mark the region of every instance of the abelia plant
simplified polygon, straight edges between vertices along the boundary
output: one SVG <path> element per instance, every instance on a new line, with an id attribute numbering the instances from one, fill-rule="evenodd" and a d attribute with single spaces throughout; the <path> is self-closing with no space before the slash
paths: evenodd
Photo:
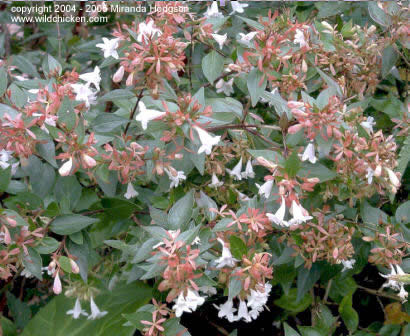
<path id="1" fill-rule="evenodd" d="M 225 2 L 152 2 L 156 9 L 148 14 L 117 14 L 115 5 L 125 8 L 148 5 L 107 2 L 80 3 L 72 13 L 59 14 L 107 18 L 106 24 L 2 24 L 0 55 L 0 238 L 1 326 L 3 334 L 52 335 L 201 335 L 204 328 L 225 335 L 247 335 L 248 327 L 262 335 L 395 335 L 410 332 L 406 285 L 410 282 L 409 239 L 408 162 L 410 158 L 408 126 L 408 8 L 405 2 Z M 1 6 L 4 19 L 22 10 L 27 4 Z M 362 316 L 375 305 L 380 311 L 369 320 Z"/>

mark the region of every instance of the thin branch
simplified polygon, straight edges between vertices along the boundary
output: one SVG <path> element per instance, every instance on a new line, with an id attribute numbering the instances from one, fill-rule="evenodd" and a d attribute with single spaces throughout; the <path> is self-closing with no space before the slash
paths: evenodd
<path id="1" fill-rule="evenodd" d="M 378 290 L 371 289 L 358 285 L 357 286 L 358 288 L 365 291 L 370 294 L 376 295 L 377 296 L 387 298 L 398 301 L 401 301 L 400 297 L 399 297 L 396 295 L 394 295 L 378 291 Z"/>
<path id="2" fill-rule="evenodd" d="M 327 285 L 324 297 L 323 296 L 323 301 L 324 303 L 327 302 L 327 301 L 332 284 L 333 280 L 334 279 L 330 279 Z"/>
<path id="3" fill-rule="evenodd" d="M 135 105 L 131 113 L 129 122 L 128 122 L 124 131 L 125 136 L 126 135 L 130 125 L 131 121 L 134 117 L 136 111 L 138 107 L 140 101 L 143 96 L 144 88 L 142 88 L 139 94 Z"/>

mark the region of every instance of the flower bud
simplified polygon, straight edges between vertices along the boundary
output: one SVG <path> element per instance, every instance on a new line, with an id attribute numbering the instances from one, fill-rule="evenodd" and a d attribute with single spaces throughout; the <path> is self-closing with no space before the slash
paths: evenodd
<path id="1" fill-rule="evenodd" d="M 82 158 L 85 168 L 91 168 L 96 166 L 96 161 L 90 156 L 86 154 L 82 154 Z"/>
<path id="2" fill-rule="evenodd" d="M 126 86 L 132 86 L 133 84 L 133 73 L 131 73 L 128 77 L 126 81 Z"/>
<path id="3" fill-rule="evenodd" d="M 113 81 L 116 83 L 118 83 L 122 81 L 124 74 L 124 68 L 122 65 L 115 73 L 113 76 Z"/>
<path id="4" fill-rule="evenodd" d="M 78 274 L 80 270 L 79 271 L 79 266 L 77 264 L 74 260 L 70 259 L 70 261 L 71 269 L 74 274 Z"/>
<path id="5" fill-rule="evenodd" d="M 53 292 L 57 295 L 61 293 L 62 291 L 62 286 L 61 282 L 58 271 L 54 279 L 53 290 Z"/>

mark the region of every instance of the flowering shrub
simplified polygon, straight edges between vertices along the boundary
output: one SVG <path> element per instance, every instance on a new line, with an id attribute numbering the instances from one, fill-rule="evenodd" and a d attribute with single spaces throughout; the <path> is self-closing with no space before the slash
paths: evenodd
<path id="1" fill-rule="evenodd" d="M 74 11 L 49 15 L 107 17 L 106 24 L 17 24 L 6 21 L 26 5 L 4 5 L 0 52 L 0 235 L 1 329 L 4 335 L 97 335 L 200 335 L 204 329 L 224 335 L 247 335 L 251 329 L 262 335 L 394 335 L 410 333 L 406 285 L 410 282 L 408 172 L 410 155 L 408 86 L 408 8 L 399 2 L 317 3 L 228 2 L 222 6 L 215 2 L 154 2 L 151 14 L 119 14 L 111 2 L 80 3 Z M 375 310 L 374 316 L 365 317 L 367 309 Z M 146 6 L 138 2 L 121 8 Z"/>

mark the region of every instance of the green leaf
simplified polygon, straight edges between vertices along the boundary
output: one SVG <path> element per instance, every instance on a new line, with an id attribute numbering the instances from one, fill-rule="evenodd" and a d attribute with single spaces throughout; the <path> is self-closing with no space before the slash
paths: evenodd
<path id="1" fill-rule="evenodd" d="M 18 70 L 22 73 L 25 73 L 34 77 L 40 77 L 39 73 L 37 72 L 36 68 L 26 57 L 19 55 L 13 55 L 12 60 L 12 65 L 16 66 Z"/>
<path id="2" fill-rule="evenodd" d="M 98 132 L 102 133 L 106 133 L 114 131 L 117 128 L 128 123 L 130 121 L 129 120 L 111 113 L 101 113 L 93 120 L 92 125 L 93 129 Z"/>
<path id="3" fill-rule="evenodd" d="M 55 239 L 51 237 L 44 237 L 35 248 L 39 254 L 48 254 L 52 253 L 58 248 L 59 244 L 59 242 Z"/>
<path id="4" fill-rule="evenodd" d="M 311 269 L 306 269 L 308 268 L 301 267 L 298 272 L 297 285 L 297 299 L 298 301 L 302 299 L 305 295 L 314 285 L 319 279 L 321 274 L 321 270 L 319 265 L 314 263 Z"/>
<path id="5" fill-rule="evenodd" d="M 236 296 L 239 294 L 242 289 L 242 285 L 241 281 L 238 277 L 234 276 L 232 277 L 231 277 L 228 288 L 229 298 L 229 300 L 231 300 Z"/>
<path id="6" fill-rule="evenodd" d="M 276 164 L 284 160 L 282 155 L 279 153 L 269 150 L 254 150 L 248 149 L 248 151 L 255 159 L 259 157 L 263 157 L 263 158 Z"/>
<path id="7" fill-rule="evenodd" d="M 263 98 L 268 101 L 270 105 L 272 105 L 275 109 L 276 113 L 280 116 L 285 113 L 290 120 L 291 114 L 290 110 L 287 105 L 287 101 L 281 97 L 280 92 L 276 91 L 272 94 L 271 92 L 265 91 L 264 91 L 261 96 Z"/>
<path id="8" fill-rule="evenodd" d="M 44 75 L 48 75 L 52 72 L 58 71 L 57 72 L 60 76 L 62 72 L 62 67 L 60 63 L 52 56 L 49 53 L 42 63 L 43 71 L 46 74 Z"/>
<path id="9" fill-rule="evenodd" d="M 55 145 L 53 141 L 49 141 L 45 143 L 40 143 L 36 145 L 36 149 L 38 154 L 55 168 L 58 168 L 55 157 Z"/>
<path id="10" fill-rule="evenodd" d="M 300 336 L 300 334 L 298 333 L 285 322 L 283 325 L 284 326 L 284 330 L 285 336 Z"/>
<path id="11" fill-rule="evenodd" d="M 291 178 L 296 176 L 301 166 L 301 160 L 300 160 L 296 151 L 292 151 L 294 152 L 288 158 L 285 162 L 285 166 L 284 167 L 286 172 L 289 176 Z"/>
<path id="12" fill-rule="evenodd" d="M 350 332 L 354 332 L 357 328 L 358 326 L 359 318 L 357 312 L 353 309 L 352 304 L 352 295 L 349 295 L 344 297 L 339 307 L 339 312 L 347 328 Z"/>
<path id="13" fill-rule="evenodd" d="M 236 236 L 232 235 L 231 235 L 229 240 L 230 242 L 230 250 L 232 254 L 236 259 L 241 260 L 242 260 L 242 256 L 247 255 L 247 247 L 244 241 L 240 238 Z"/>
<path id="14" fill-rule="evenodd" d="M 118 90 L 113 90 L 109 92 L 100 98 L 99 101 L 102 102 L 118 100 L 129 100 L 133 98 L 135 98 L 135 94 L 129 90 L 125 89 L 116 89 Z"/>
<path id="15" fill-rule="evenodd" d="M 336 326 L 337 320 L 338 318 L 333 316 L 330 310 L 326 305 L 322 304 L 320 304 L 318 308 L 317 313 L 313 314 L 312 315 L 313 321 L 314 321 L 313 325 L 314 325 L 316 329 L 321 330 L 323 335 L 333 335 L 333 333 L 337 325 Z"/>
<path id="16" fill-rule="evenodd" d="M 313 327 L 303 326 L 298 326 L 299 331 L 300 331 L 302 336 L 324 336 L 324 334 L 320 332 L 317 328 Z"/>
<path id="17" fill-rule="evenodd" d="M 73 214 L 75 215 L 62 215 L 55 218 L 52 222 L 50 226 L 51 231 L 60 235 L 69 235 L 76 232 L 80 231 L 90 225 L 95 223 L 99 221 L 99 219 Z"/>
<path id="18" fill-rule="evenodd" d="M 70 260 L 70 259 L 64 256 L 61 256 L 58 260 L 61 267 L 66 273 L 71 273 L 72 271 Z"/>
<path id="19" fill-rule="evenodd" d="M 399 206 L 396 211 L 395 216 L 396 219 L 398 223 L 401 223 L 406 224 L 410 222 L 410 201 L 407 201 Z"/>
<path id="20" fill-rule="evenodd" d="M 219 54 L 215 51 L 211 51 L 210 53 L 205 56 L 202 60 L 202 70 L 207 80 L 212 84 L 214 83 L 215 79 L 219 77 L 221 74 L 224 68 L 224 58 Z"/>
<path id="21" fill-rule="evenodd" d="M 329 293 L 329 297 L 334 301 L 338 303 L 340 303 L 344 297 L 349 296 L 350 296 L 356 291 L 357 287 L 356 283 L 352 277 L 343 277 L 340 275 L 334 279 Z"/>
<path id="22" fill-rule="evenodd" d="M 251 70 L 251 71 L 248 75 L 247 81 L 247 85 L 251 98 L 252 105 L 254 108 L 258 102 L 260 98 L 265 91 L 267 83 L 267 77 L 261 72 L 256 68 L 255 68 Z"/>
<path id="23" fill-rule="evenodd" d="M 298 313 L 303 311 L 307 309 L 311 304 L 312 302 L 312 298 L 309 293 L 306 293 L 299 301 L 297 298 L 297 290 L 296 288 L 292 288 L 289 292 L 290 293 L 282 295 L 279 299 L 278 299 L 274 301 L 275 304 L 283 309 L 294 313 Z"/>
<path id="24" fill-rule="evenodd" d="M 1 315 L 0 316 L 0 330 L 2 330 L 4 336 L 17 336 L 17 329 L 13 322 L 7 318 Z"/>
<path id="25" fill-rule="evenodd" d="M 401 149 L 399 155 L 397 170 L 399 172 L 403 175 L 407 167 L 410 160 L 410 134 L 405 140 Z"/>
<path id="26" fill-rule="evenodd" d="M 177 201 L 169 211 L 168 216 L 169 229 L 173 230 L 180 229 L 184 228 L 191 218 L 193 211 L 193 205 L 194 201 L 193 192 L 192 190 L 187 193 L 184 197 Z"/>
<path id="27" fill-rule="evenodd" d="M 378 226 L 380 222 L 387 223 L 387 215 L 381 210 L 377 208 L 371 206 L 367 201 L 363 201 L 360 208 L 360 212 L 362 219 L 364 223 L 369 224 L 376 226 Z"/>
<path id="28" fill-rule="evenodd" d="M 134 212 L 138 209 L 137 205 L 129 201 L 117 198 L 105 198 L 101 200 L 102 205 L 106 210 L 107 208 L 107 214 L 113 218 L 120 219 L 125 219 L 129 217 Z"/>
<path id="29" fill-rule="evenodd" d="M 4 104 L 0 104 L 0 118 L 1 118 L 7 113 L 10 117 L 14 119 L 18 114 L 19 112 L 14 109 L 13 108 L 9 106 Z"/>
<path id="30" fill-rule="evenodd" d="M 237 16 L 237 18 L 238 18 L 246 23 L 251 27 L 257 30 L 264 30 L 264 26 L 260 23 L 256 21 L 245 17 Z"/>
<path id="31" fill-rule="evenodd" d="M 4 67 L 0 67 L 0 98 L 6 92 L 7 88 L 8 81 L 7 76 L 7 72 L 6 72 Z"/>
<path id="32" fill-rule="evenodd" d="M 315 177 L 319 178 L 320 182 L 323 182 L 331 180 L 337 176 L 336 172 L 333 171 L 329 169 L 323 165 L 319 163 L 312 164 L 308 162 L 303 162 L 302 165 L 301 169 L 298 171 L 297 176 L 302 177 L 306 177 L 311 178 Z"/>
<path id="33" fill-rule="evenodd" d="M 372 1 L 368 1 L 368 9 L 370 17 L 377 23 L 384 27 L 389 27 L 392 23 L 391 17 L 380 8 L 378 6 L 377 2 Z"/>
<path id="34" fill-rule="evenodd" d="M 63 124 L 68 128 L 66 129 L 71 130 L 75 127 L 76 121 L 76 114 L 74 111 L 73 102 L 67 97 L 66 96 L 63 100 L 57 113 L 58 119 L 58 124 Z"/>
<path id="35" fill-rule="evenodd" d="M 11 166 L 7 167 L 9 168 L 4 169 L 0 167 L 0 192 L 6 191 L 8 187 L 11 180 Z"/>
<path id="36" fill-rule="evenodd" d="M 42 274 L 41 270 L 42 266 L 42 261 L 41 257 L 37 251 L 33 248 L 28 246 L 27 251 L 28 249 L 28 255 L 24 255 L 23 262 L 24 267 L 33 275 L 40 280 L 42 280 Z"/>
<path id="37" fill-rule="evenodd" d="M 103 290 L 95 299 L 96 303 L 100 310 L 109 312 L 103 317 L 96 320 L 89 320 L 83 317 L 75 320 L 66 314 L 69 309 L 73 309 L 74 305 L 75 299 L 69 299 L 62 295 L 57 296 L 50 301 L 45 307 L 41 309 L 29 323 L 23 331 L 22 336 L 80 336 L 84 335 L 101 336 L 133 336 L 136 328 L 132 326 L 128 327 L 123 325 L 126 321 L 122 314 L 131 313 L 149 301 L 152 297 L 151 290 L 149 287 L 139 282 L 135 282 L 128 285 L 119 284 L 111 291 Z M 82 308 L 89 312 L 89 307 L 86 302 L 82 302 Z"/>
<path id="38" fill-rule="evenodd" d="M 15 324 L 17 328 L 22 329 L 26 326 L 30 319 L 31 312 L 29 307 L 27 303 L 23 302 L 14 296 L 10 291 L 6 291 L 7 305 L 12 317 L 13 317 Z"/>
<path id="39" fill-rule="evenodd" d="M 330 89 L 332 89 L 335 95 L 338 95 L 339 97 L 343 97 L 343 93 L 342 90 L 337 82 L 329 76 L 323 72 L 323 71 L 316 67 L 316 69 L 319 74 L 326 83 Z"/>
<path id="40" fill-rule="evenodd" d="M 399 56 L 397 52 L 393 47 L 394 46 L 390 45 L 383 50 L 382 59 L 382 76 L 383 78 L 387 76 L 395 65 L 399 58 Z"/>

